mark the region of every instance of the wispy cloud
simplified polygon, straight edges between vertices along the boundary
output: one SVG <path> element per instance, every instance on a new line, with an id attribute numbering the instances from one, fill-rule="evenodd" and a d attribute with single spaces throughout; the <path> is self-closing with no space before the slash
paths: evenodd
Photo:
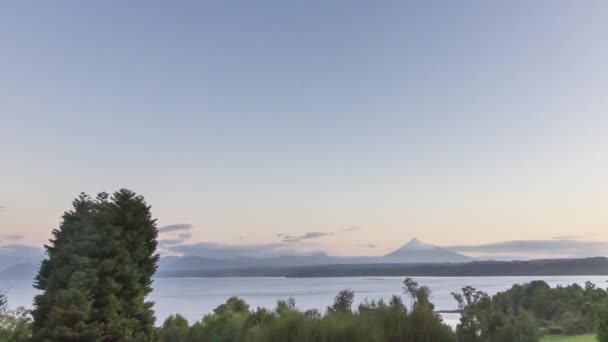
<path id="1" fill-rule="evenodd" d="M 192 236 L 192 232 L 191 231 L 193 227 L 191 224 L 173 224 L 175 225 L 170 225 L 159 228 L 160 237 L 158 246 L 161 254 L 167 253 L 172 247 L 186 243 Z"/>
<path id="2" fill-rule="evenodd" d="M 185 233 L 181 233 L 177 234 L 178 237 L 185 240 L 190 239 L 192 237 L 192 233 L 190 232 L 183 232 Z"/>
<path id="3" fill-rule="evenodd" d="M 360 244 L 357 246 L 361 247 L 372 248 L 377 248 L 377 245 L 373 244 Z"/>
<path id="4" fill-rule="evenodd" d="M 566 235 L 562 236 L 556 236 L 551 239 L 555 240 L 574 240 L 582 238 L 582 236 L 580 235 Z"/>
<path id="5" fill-rule="evenodd" d="M 168 247 L 183 243 L 185 241 L 182 239 L 162 239 L 164 240 L 159 240 L 159 248 L 168 248 Z"/>
<path id="6" fill-rule="evenodd" d="M 280 238 L 280 242 L 273 243 L 251 244 L 228 244 L 204 242 L 198 242 L 190 243 L 189 241 L 192 237 L 193 224 L 174 224 L 159 228 L 160 237 L 158 246 L 161 254 L 166 255 L 184 255 L 201 256 L 213 258 L 254 257 L 268 257 L 284 255 L 306 255 L 316 251 L 302 251 L 309 249 L 310 245 L 306 245 L 304 242 L 321 238 L 321 237 L 334 234 L 325 232 L 308 232 L 301 235 L 290 235 L 286 233 L 277 233 L 276 236 Z M 241 235 L 238 240 L 242 241 L 247 238 Z M 302 246 L 297 244 L 302 242 Z"/>
<path id="7" fill-rule="evenodd" d="M 344 232 L 351 232 L 360 231 L 361 229 L 361 227 L 357 226 L 348 226 L 350 227 L 346 227 L 341 230 Z"/>
<path id="8" fill-rule="evenodd" d="M 288 235 L 276 235 L 280 237 L 281 237 L 283 242 L 288 243 L 297 243 L 301 242 L 305 240 L 311 240 L 320 238 L 325 236 L 332 235 L 332 233 L 320 232 L 308 232 L 304 234 L 296 236 Z"/>
<path id="9" fill-rule="evenodd" d="M 173 225 L 169 225 L 162 227 L 158 229 L 159 233 L 166 233 L 180 231 L 190 231 L 193 229 L 193 225 L 189 224 L 175 224 Z"/>
<path id="10" fill-rule="evenodd" d="M 2 239 L 7 240 L 20 240 L 24 238 L 24 236 L 19 234 L 4 234 L 3 236 L 2 234 Z"/>

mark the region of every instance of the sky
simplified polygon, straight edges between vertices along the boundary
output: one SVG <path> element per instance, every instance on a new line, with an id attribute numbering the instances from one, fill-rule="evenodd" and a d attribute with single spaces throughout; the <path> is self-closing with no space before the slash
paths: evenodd
<path id="1" fill-rule="evenodd" d="M 125 187 L 144 195 L 163 229 L 161 238 L 185 245 L 228 246 L 257 249 L 276 248 L 297 251 L 323 251 L 335 255 L 381 255 L 416 237 L 438 245 L 455 246 L 498 243 L 513 240 L 547 240 L 567 236 L 574 240 L 608 242 L 608 43 L 608 2 L 540 1 L 473 1 L 301 1 L 217 2 L 197 1 L 105 1 L 3 2 L 0 11 L 0 243 L 41 246 L 79 192 L 110 192 Z"/>

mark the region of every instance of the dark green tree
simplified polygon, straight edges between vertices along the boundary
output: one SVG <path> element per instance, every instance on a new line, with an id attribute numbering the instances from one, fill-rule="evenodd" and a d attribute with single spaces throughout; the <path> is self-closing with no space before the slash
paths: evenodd
<path id="1" fill-rule="evenodd" d="M 354 292 L 349 290 L 343 290 L 338 293 L 339 294 L 335 297 L 333 305 L 327 308 L 327 311 L 331 313 L 351 313 L 352 307 L 354 300 Z"/>
<path id="2" fill-rule="evenodd" d="M 226 303 L 220 305 L 214 309 L 214 313 L 219 315 L 223 315 L 229 312 L 234 313 L 247 313 L 249 309 L 249 305 L 242 299 L 237 297 L 230 297 Z"/>
<path id="3" fill-rule="evenodd" d="M 152 218 L 150 207 L 142 197 L 129 190 L 121 189 L 113 194 L 108 202 L 106 193 L 99 194 L 97 202 L 100 208 L 101 224 L 107 225 L 107 229 L 111 235 L 110 241 L 116 244 L 110 252 L 114 262 L 108 263 L 113 272 L 107 273 L 107 283 L 112 285 L 120 284 L 117 295 L 119 299 L 121 315 L 127 323 L 120 328 L 128 330 L 136 341 L 147 341 L 155 334 L 153 303 L 145 301 L 145 297 L 152 291 L 152 282 L 159 258 L 156 252 L 158 231 L 156 225 L 156 220 Z"/>
<path id="4" fill-rule="evenodd" d="M 155 221 L 151 217 L 150 208 L 143 198 L 128 190 L 120 190 L 110 197 L 102 192 L 94 200 L 82 193 L 73 203 L 73 209 L 64 214 L 60 228 L 53 231 L 53 238 L 47 248 L 47 258 L 41 266 L 34 286 L 43 292 L 35 298 L 35 307 L 32 313 L 34 320 L 34 340 L 51 341 L 148 341 L 153 339 L 155 333 L 152 303 L 145 301 L 146 294 L 150 294 L 152 279 L 159 257 L 155 254 L 157 231 Z"/>
<path id="5" fill-rule="evenodd" d="M 102 241 L 100 232 L 94 226 L 94 202 L 86 194 L 82 194 L 73 201 L 73 209 L 64 213 L 60 227 L 52 231 L 53 237 L 49 246 L 45 246 L 47 253 L 47 259 L 43 261 L 35 282 L 35 287 L 44 292 L 35 298 L 35 308 L 32 313 L 34 320 L 33 324 L 34 340 L 50 341 L 61 340 L 69 341 L 98 340 L 102 332 L 99 322 L 92 320 L 92 313 L 94 309 L 94 293 L 99 284 L 97 276 L 97 263 L 94 259 L 93 252 Z"/>
<path id="6" fill-rule="evenodd" d="M 469 286 L 463 288 L 461 293 L 452 293 L 461 311 L 460 321 L 456 329 L 458 340 L 462 342 L 508 342 L 512 341 L 531 342 L 538 342 L 541 336 L 537 320 L 533 313 L 528 310 L 528 303 L 533 303 L 538 307 L 538 303 L 525 295 L 531 293 L 538 295 L 537 300 L 543 300 L 547 290 L 552 290 L 539 282 L 522 285 L 517 285 L 512 288 L 512 293 L 508 291 L 498 293 L 492 297 Z"/>
<path id="7" fill-rule="evenodd" d="M 608 342 L 608 300 L 605 300 L 599 308 L 598 313 L 596 332 L 597 336 L 597 340 L 601 342 Z"/>
<path id="8" fill-rule="evenodd" d="M 160 342 L 185 342 L 188 336 L 190 328 L 187 320 L 183 316 L 176 314 L 177 315 L 172 315 L 167 318 L 164 323 L 160 335 Z"/>
<path id="9" fill-rule="evenodd" d="M 451 293 L 457 302 L 461 313 L 460 321 L 456 330 L 459 341 L 466 342 L 471 342 L 494 341 L 496 329 L 501 325 L 501 321 L 499 317 L 495 312 L 492 306 L 491 298 L 485 293 L 469 286 L 462 288 L 462 293 Z"/>
<path id="10" fill-rule="evenodd" d="M 403 282 L 403 289 L 404 293 L 410 297 L 410 301 L 411 309 L 417 306 L 422 306 L 429 305 L 432 310 L 434 307 L 429 300 L 431 292 L 429 288 L 425 286 L 421 286 L 411 278 L 407 277 Z"/>

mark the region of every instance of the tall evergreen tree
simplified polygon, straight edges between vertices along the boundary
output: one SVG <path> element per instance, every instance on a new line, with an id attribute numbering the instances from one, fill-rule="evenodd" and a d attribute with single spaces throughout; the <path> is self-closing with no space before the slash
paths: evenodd
<path id="1" fill-rule="evenodd" d="M 144 300 L 151 290 L 152 279 L 159 257 L 155 254 L 157 233 L 155 221 L 151 217 L 150 208 L 143 198 L 128 190 L 119 190 L 111 198 L 103 192 L 94 200 L 82 193 L 73 203 L 73 209 L 65 213 L 59 229 L 54 230 L 51 244 L 46 247 L 48 257 L 41 265 L 35 286 L 44 292 L 35 298 L 34 321 L 34 340 L 48 341 L 148 341 L 154 338 L 154 317 L 151 303 Z"/>
<path id="2" fill-rule="evenodd" d="M 150 207 L 142 197 L 129 190 L 123 189 L 113 193 L 110 201 L 100 200 L 109 220 L 111 226 L 117 228 L 115 232 L 117 239 L 121 244 L 118 269 L 116 280 L 122 287 L 119 293 L 121 301 L 123 316 L 136 324 L 131 329 L 137 341 L 144 341 L 153 336 L 155 329 L 154 324 L 155 320 L 154 313 L 152 309 L 153 303 L 145 301 L 145 297 L 152 291 L 152 278 L 156 270 L 159 257 L 156 253 L 158 231 L 156 225 L 156 220 L 152 218 Z"/>
<path id="3" fill-rule="evenodd" d="M 48 258 L 42 262 L 39 273 L 36 279 L 35 287 L 44 292 L 35 298 L 35 308 L 33 312 L 35 339 L 44 340 L 55 340 L 76 341 L 90 339 L 99 334 L 99 325 L 90 319 L 93 306 L 92 293 L 97 286 L 95 261 L 91 257 L 91 251 L 95 246 L 99 239 L 93 226 L 93 210 L 94 204 L 87 195 L 81 194 L 73 203 L 73 209 L 65 213 L 59 229 L 53 230 L 53 238 L 50 245 L 46 247 Z"/>

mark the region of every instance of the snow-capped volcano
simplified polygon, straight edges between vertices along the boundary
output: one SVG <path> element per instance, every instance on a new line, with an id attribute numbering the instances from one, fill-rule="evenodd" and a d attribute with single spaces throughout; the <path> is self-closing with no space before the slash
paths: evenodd
<path id="1" fill-rule="evenodd" d="M 416 250 L 420 251 L 423 250 L 434 250 L 439 248 L 433 245 L 422 241 L 415 237 L 415 238 L 412 239 L 407 243 L 399 249 Z"/>
<path id="2" fill-rule="evenodd" d="M 417 238 L 413 238 L 406 244 L 394 251 L 384 256 L 383 259 L 390 262 L 417 263 L 455 262 L 462 262 L 471 261 L 472 258 L 447 249 L 436 246 L 422 241 Z"/>

